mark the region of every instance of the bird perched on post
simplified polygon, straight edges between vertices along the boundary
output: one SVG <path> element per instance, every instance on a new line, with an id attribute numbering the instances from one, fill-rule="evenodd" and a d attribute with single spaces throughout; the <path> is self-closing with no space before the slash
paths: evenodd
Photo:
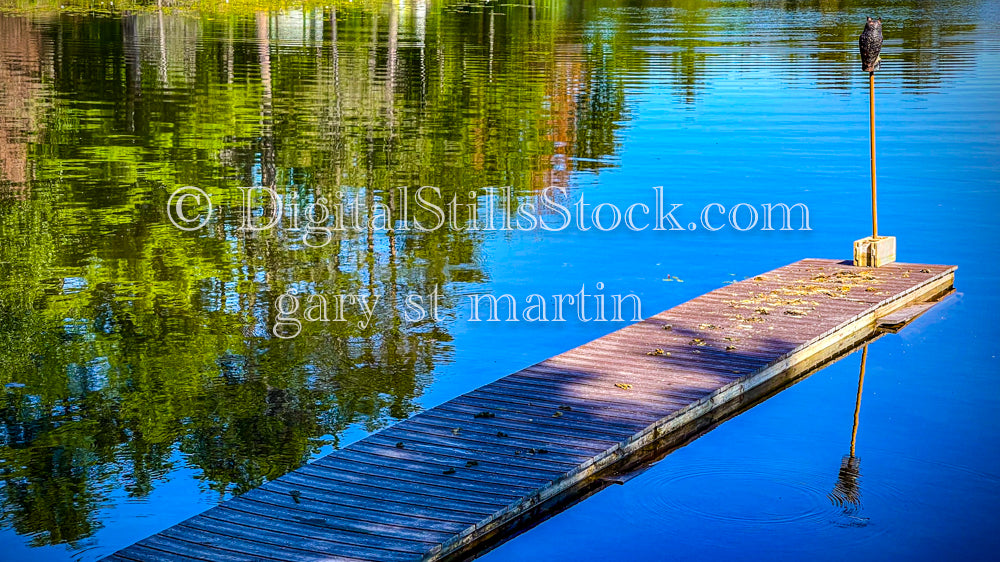
<path id="1" fill-rule="evenodd" d="M 862 62 L 862 69 L 866 72 L 874 72 L 880 69 L 880 52 L 883 42 L 881 18 L 874 20 L 870 17 L 867 17 L 866 25 L 859 38 L 859 44 Z"/>

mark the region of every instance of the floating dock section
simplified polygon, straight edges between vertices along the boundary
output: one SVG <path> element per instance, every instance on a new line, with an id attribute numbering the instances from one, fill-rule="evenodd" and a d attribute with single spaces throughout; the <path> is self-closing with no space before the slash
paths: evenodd
<path id="1" fill-rule="evenodd" d="M 847 261 L 808 259 L 724 287 L 574 349 L 531 366 L 423 412 L 108 556 L 107 561 L 306 561 L 335 560 L 382 561 L 468 559 L 626 474 L 651 458 L 694 437 L 888 329 L 897 329 L 952 289 L 955 267 L 897 263 L 874 269 L 854 267 Z"/>

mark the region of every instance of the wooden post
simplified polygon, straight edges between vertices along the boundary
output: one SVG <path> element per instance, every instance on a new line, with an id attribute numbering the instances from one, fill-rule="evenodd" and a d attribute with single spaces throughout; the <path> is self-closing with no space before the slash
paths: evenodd
<path id="1" fill-rule="evenodd" d="M 873 231 L 873 238 L 878 238 L 877 219 L 876 186 L 875 120 L 875 104 L 874 100 L 875 94 L 874 86 L 875 82 L 875 73 L 870 71 L 869 78 L 870 100 L 870 134 L 871 156 L 871 172 L 872 194 L 872 209 Z"/>
<path id="2" fill-rule="evenodd" d="M 875 73 L 870 71 L 869 76 L 870 110 L 870 138 L 871 162 L 872 236 L 854 242 L 854 265 L 865 267 L 879 267 L 894 262 L 896 257 L 895 237 L 878 235 L 876 184 L 876 153 L 875 130 L 875 104 L 874 97 Z"/>

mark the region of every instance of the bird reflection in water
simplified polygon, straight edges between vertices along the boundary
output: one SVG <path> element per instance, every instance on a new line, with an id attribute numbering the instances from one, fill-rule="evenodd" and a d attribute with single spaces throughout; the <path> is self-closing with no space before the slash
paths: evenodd
<path id="1" fill-rule="evenodd" d="M 846 519 L 841 525 L 862 527 L 867 525 L 869 518 L 861 516 L 861 493 L 859 484 L 860 476 L 860 461 L 855 455 L 855 449 L 858 426 L 867 352 L 867 345 L 863 347 L 852 434 L 849 454 L 843 457 L 836 484 L 828 497 L 833 504 L 842 509 L 842 513 Z"/>

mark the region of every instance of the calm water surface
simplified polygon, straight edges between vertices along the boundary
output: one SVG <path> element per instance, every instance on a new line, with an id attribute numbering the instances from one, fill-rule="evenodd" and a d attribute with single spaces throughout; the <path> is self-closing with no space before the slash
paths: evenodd
<path id="1" fill-rule="evenodd" d="M 610 323 L 470 323 L 466 295 L 481 292 L 552 295 L 604 283 L 606 293 L 636 293 L 647 316 L 730 282 L 806 257 L 850 258 L 851 242 L 869 232 L 867 78 L 859 69 L 855 41 L 868 12 L 883 16 L 886 39 L 878 85 L 880 232 L 897 236 L 901 261 L 958 264 L 957 294 L 902 332 L 870 345 L 858 430 L 854 502 L 831 500 L 851 437 L 860 355 L 855 353 L 681 449 L 622 486 L 611 487 L 484 556 L 484 560 L 624 560 L 696 557 L 809 559 L 988 558 L 1000 545 L 998 326 L 1000 163 L 1000 11 L 993 2 L 604 2 L 430 4 L 403 0 L 397 4 L 277 13 L 30 14 L 0 16 L 0 542 L 4 559 L 93 560 L 421 410 L 622 326 Z M 311 248 L 287 221 L 266 232 L 241 231 L 240 186 L 272 186 L 292 209 L 344 194 L 364 219 L 403 205 L 398 187 L 436 186 L 445 200 L 488 186 L 509 186 L 517 202 L 535 202 L 546 185 L 564 188 L 570 200 L 651 205 L 659 185 L 685 227 L 708 204 L 807 204 L 812 230 L 580 231 L 346 230 Z M 276 298 L 288 292 L 380 296 L 371 322 L 349 307 L 344 322 L 306 323 L 296 339 L 275 338 Z M 185 233 L 171 225 L 166 206 L 172 190 L 190 184 L 211 193 L 216 211 L 203 229 Z M 413 321 L 402 313 L 405 296 L 440 294 L 440 319 Z M 259 196 L 248 207 L 258 222 L 276 216 L 276 205 Z"/>

